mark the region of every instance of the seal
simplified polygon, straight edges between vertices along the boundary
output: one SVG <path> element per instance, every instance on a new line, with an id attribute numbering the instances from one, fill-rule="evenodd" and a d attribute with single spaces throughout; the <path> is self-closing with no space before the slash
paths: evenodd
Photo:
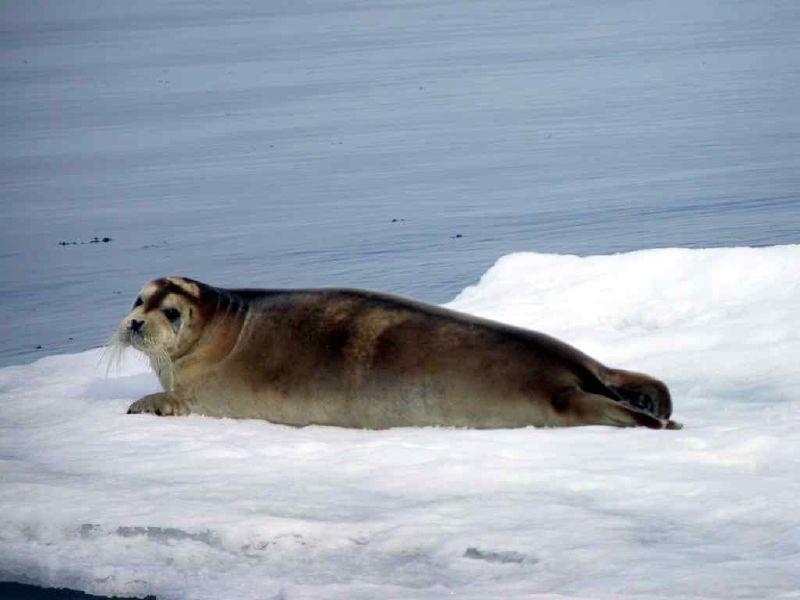
<path id="1" fill-rule="evenodd" d="M 553 427 L 587 425 L 635 426 L 674 429 L 681 425 L 669 420 L 673 407 L 667 385 L 645 374 L 609 368 L 575 348 L 548 335 L 387 294 L 354 289 L 221 289 L 188 278 L 168 277 L 146 283 L 114 337 L 117 345 L 134 347 L 148 356 L 164 390 L 135 401 L 127 412 L 163 415 L 201 414 L 218 417 L 253 418 L 294 426 L 321 425 L 374 429 L 413 426 L 448 426 L 474 428 Z"/>

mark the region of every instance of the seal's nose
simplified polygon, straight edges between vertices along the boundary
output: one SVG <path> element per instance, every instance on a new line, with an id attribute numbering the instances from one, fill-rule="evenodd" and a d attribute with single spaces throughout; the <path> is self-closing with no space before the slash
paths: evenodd
<path id="1" fill-rule="evenodd" d="M 138 332 L 141 328 L 144 322 L 140 320 L 138 320 L 132 319 L 129 326 L 131 331 L 135 333 Z"/>

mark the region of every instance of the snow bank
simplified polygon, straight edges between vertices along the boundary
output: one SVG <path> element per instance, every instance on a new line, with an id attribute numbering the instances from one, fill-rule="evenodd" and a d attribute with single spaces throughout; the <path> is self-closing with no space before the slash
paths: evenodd
<path id="1" fill-rule="evenodd" d="M 576 344 L 610 365 L 647 371 L 665 379 L 672 388 L 682 431 L 621 430 L 599 427 L 558 430 L 473 431 L 444 429 L 357 431 L 318 427 L 293 429 L 264 422 L 124 415 L 128 403 L 158 386 L 143 362 L 132 355 L 120 371 L 107 378 L 98 366 L 100 350 L 45 358 L 33 364 L 0 369 L 0 579 L 72 587 L 103 594 L 157 594 L 159 598 L 421 598 L 540 597 L 796 597 L 800 582 L 800 529 L 798 525 L 800 414 L 800 246 L 699 250 L 663 249 L 587 258 L 523 253 L 506 256 L 449 306 L 551 333 Z"/>

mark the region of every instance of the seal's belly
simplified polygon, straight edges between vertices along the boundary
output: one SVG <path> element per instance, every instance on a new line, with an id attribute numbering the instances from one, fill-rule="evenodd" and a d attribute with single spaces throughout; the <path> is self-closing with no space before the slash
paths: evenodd
<path id="1" fill-rule="evenodd" d="M 227 369 L 224 377 L 211 377 L 186 396 L 193 399 L 190 403 L 191 412 L 219 417 L 256 418 L 293 426 L 322 425 L 375 429 L 410 426 L 447 426 L 481 428 L 504 428 L 530 425 L 543 426 L 553 424 L 553 413 L 548 398 L 537 392 L 536 385 L 520 385 L 512 379 L 502 381 L 481 377 L 479 373 L 448 369 L 438 373 L 400 373 L 395 370 L 373 370 L 356 378 L 345 370 L 334 371 L 328 366 L 301 378 L 265 377 L 263 372 L 255 376 L 242 371 L 238 377 L 231 377 L 231 368 Z"/>

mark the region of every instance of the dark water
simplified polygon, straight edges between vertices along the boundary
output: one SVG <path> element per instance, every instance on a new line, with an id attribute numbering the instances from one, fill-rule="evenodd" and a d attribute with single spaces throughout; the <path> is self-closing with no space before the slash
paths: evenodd
<path id="1" fill-rule="evenodd" d="M 4 600 L 141 600 L 136 598 L 112 596 L 112 597 L 87 594 L 80 591 L 67 588 L 43 588 L 31 585 L 22 584 L 11 582 L 0 582 L 0 597 Z M 156 600 L 156 596 L 146 596 L 143 600 Z"/>
<path id="2" fill-rule="evenodd" d="M 0 244 L 0 365 L 30 361 L 43 354 L 77 351 L 103 343 L 146 279 L 168 274 L 188 275 L 220 286 L 362 286 L 444 303 L 481 276 L 501 255 L 517 251 L 593 254 L 663 246 L 769 245 L 800 242 L 800 4 L 795 2 L 589 3 L 501 2 L 413 3 L 332 2 L 298 3 L 102 3 L 6 3 L 0 23 L 0 202 L 3 208 Z M 87 244 L 94 236 L 113 238 L 109 243 Z"/>

